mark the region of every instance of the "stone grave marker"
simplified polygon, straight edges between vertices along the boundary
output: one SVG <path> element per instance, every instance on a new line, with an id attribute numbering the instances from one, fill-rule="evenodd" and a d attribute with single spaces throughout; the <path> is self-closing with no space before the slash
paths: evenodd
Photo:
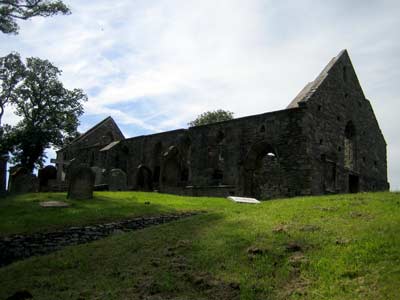
<path id="1" fill-rule="evenodd" d="M 120 191 L 127 190 L 127 177 L 125 172 L 120 169 L 112 169 L 109 174 L 108 179 L 109 190 L 112 191 Z"/>
<path id="2" fill-rule="evenodd" d="M 104 175 L 105 171 L 106 170 L 96 166 L 91 167 L 91 168 L 95 175 L 95 185 L 101 185 L 105 183 L 105 177 Z"/>
<path id="3" fill-rule="evenodd" d="M 229 196 L 228 199 L 237 203 L 242 203 L 253 204 L 257 204 L 261 203 L 261 202 L 254 198 L 238 197 L 233 196 Z"/>
<path id="4" fill-rule="evenodd" d="M 22 167 L 15 167 L 10 171 L 9 186 L 9 192 L 15 194 L 30 193 L 39 191 L 38 190 L 38 181 L 37 177 L 33 174 L 32 174 L 26 169 Z"/>
<path id="5" fill-rule="evenodd" d="M 49 181 L 58 179 L 57 178 L 57 171 L 56 167 L 52 166 L 53 165 L 49 165 L 39 170 L 38 174 L 39 184 L 39 191 L 42 192 L 48 192 L 49 190 Z"/>
<path id="6" fill-rule="evenodd" d="M 61 201 L 46 201 L 44 202 L 40 202 L 39 205 L 44 208 L 64 208 L 69 207 L 69 204 L 65 202 Z"/>
<path id="7" fill-rule="evenodd" d="M 76 167 L 70 168 L 69 173 L 69 184 L 67 198 L 70 199 L 76 199 L 80 200 L 89 199 L 93 198 L 93 194 L 95 179 L 95 175 L 91 168 L 85 165 L 80 165 Z"/>

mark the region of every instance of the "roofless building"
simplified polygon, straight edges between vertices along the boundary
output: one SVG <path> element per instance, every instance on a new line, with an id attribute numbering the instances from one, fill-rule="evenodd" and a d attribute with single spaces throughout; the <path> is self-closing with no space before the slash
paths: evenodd
<path id="1" fill-rule="evenodd" d="M 64 182 L 66 165 L 73 160 L 106 170 L 118 168 L 126 172 L 129 190 L 152 190 L 187 195 L 201 195 L 224 196 L 228 195 L 251 196 L 260 199 L 309 195 L 386 190 L 390 187 L 387 178 L 386 144 L 370 103 L 365 97 L 347 52 L 343 50 L 337 57 L 333 58 L 316 79 L 308 84 L 284 110 L 265 113 L 207 125 L 130 138 L 125 138 L 112 118 L 108 117 L 63 149 L 57 152 L 58 179 Z"/>

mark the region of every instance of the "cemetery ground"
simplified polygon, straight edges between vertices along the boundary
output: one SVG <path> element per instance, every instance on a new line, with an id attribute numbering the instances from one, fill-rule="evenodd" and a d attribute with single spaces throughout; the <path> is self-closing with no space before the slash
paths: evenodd
<path id="1" fill-rule="evenodd" d="M 94 242 L 68 247 L 48 255 L 32 257 L 0 268 L 0 300 L 16 294 L 31 296 L 35 299 L 281 299 L 398 299 L 400 292 L 400 194 L 386 192 L 297 198 L 266 201 L 257 205 L 234 203 L 222 198 L 189 197 L 137 192 L 96 192 L 94 199 L 84 201 L 66 200 L 66 193 L 31 194 L 9 197 L 0 201 L 0 232 L 2 236 L 59 230 L 67 227 L 102 223 L 145 216 L 198 211 L 202 213 L 169 223 L 139 230 L 116 234 Z M 51 200 L 64 201 L 71 205 L 67 208 L 41 208 L 38 202 Z"/>

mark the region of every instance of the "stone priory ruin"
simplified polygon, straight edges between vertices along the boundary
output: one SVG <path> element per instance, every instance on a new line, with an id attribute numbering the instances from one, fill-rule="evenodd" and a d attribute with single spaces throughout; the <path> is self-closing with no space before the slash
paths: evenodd
<path id="1" fill-rule="evenodd" d="M 386 143 L 370 103 L 366 98 L 358 80 L 347 51 L 343 50 L 331 60 L 315 80 L 307 84 L 303 89 L 284 110 L 265 113 L 212 124 L 129 138 L 125 138 L 112 118 L 107 118 L 89 130 L 66 147 L 57 152 L 57 180 L 61 183 L 66 180 L 66 171 L 71 161 L 88 163 L 90 167 L 105 170 L 104 182 L 115 190 L 156 190 L 161 192 L 188 195 L 226 196 L 230 195 L 252 197 L 259 199 L 354 192 L 387 190 L 389 186 L 387 178 Z"/>

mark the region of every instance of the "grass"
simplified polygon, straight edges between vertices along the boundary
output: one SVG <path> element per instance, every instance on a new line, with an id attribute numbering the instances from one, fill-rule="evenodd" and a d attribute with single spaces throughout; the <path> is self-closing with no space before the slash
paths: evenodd
<path id="1" fill-rule="evenodd" d="M 99 192 L 92 201 L 68 201 L 72 207 L 65 209 L 40 209 L 37 202 L 45 200 L 64 200 L 66 194 L 33 194 L 0 200 L 0 231 L 2 235 L 50 230 L 67 226 L 94 223 L 137 216 L 182 211 L 204 210 L 208 213 L 171 223 L 113 236 L 93 243 L 70 247 L 46 256 L 29 258 L 0 269 L 0 299 L 5 299 L 17 291 L 27 290 L 37 299 L 398 299 L 400 292 L 400 193 L 369 193 L 348 195 L 286 199 L 264 202 L 259 205 L 244 205 L 232 203 L 223 198 L 193 198 L 159 194 L 126 192 L 116 193 Z"/>

